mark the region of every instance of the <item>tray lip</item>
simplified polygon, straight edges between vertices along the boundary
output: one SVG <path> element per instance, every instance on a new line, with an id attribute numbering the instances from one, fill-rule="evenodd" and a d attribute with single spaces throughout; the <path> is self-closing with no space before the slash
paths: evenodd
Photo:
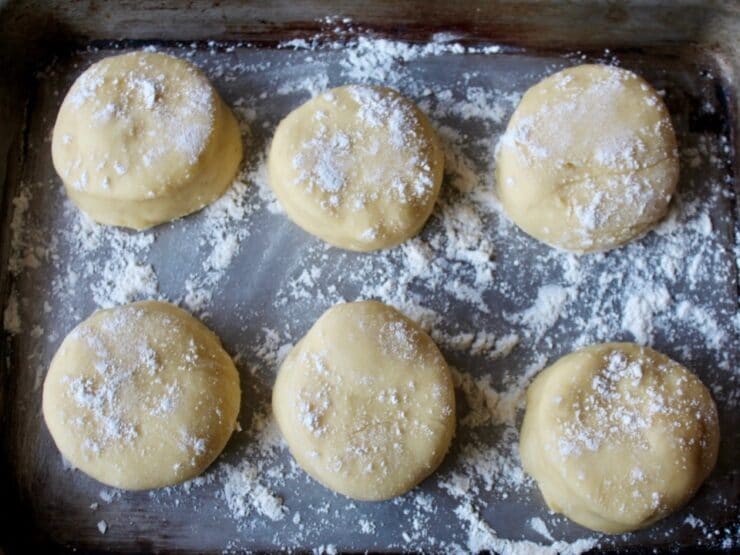
<path id="1" fill-rule="evenodd" d="M 417 2 L 406 0 L 390 3 L 377 3 L 371 8 L 350 2 L 310 0 L 303 2 L 299 13 L 292 2 L 261 3 L 223 0 L 216 5 L 210 0 L 190 0 L 186 6 L 176 0 L 123 1 L 115 10 L 104 10 L 98 0 L 82 0 L 72 3 L 61 0 L 0 0 L 0 19 L 9 19 L 16 34 L 28 41 L 28 25 L 44 30 L 55 29 L 62 35 L 90 38 L 184 38 L 182 30 L 171 24 L 188 25 L 193 39 L 214 37 L 203 22 L 216 21 L 223 38 L 233 38 L 234 33 L 270 33 L 276 30 L 284 36 L 286 32 L 316 32 L 325 24 L 341 23 L 346 19 L 365 24 L 371 29 L 410 33 L 415 29 L 458 31 L 468 34 L 483 34 L 488 38 L 499 36 L 499 29 L 482 28 L 493 20 L 505 31 L 519 23 L 526 23 L 519 35 L 527 37 L 526 31 L 544 25 L 563 22 L 563 15 L 579 15 L 576 24 L 588 23 L 585 27 L 592 44 L 602 40 L 599 31 L 608 38 L 625 27 L 650 28 L 654 33 L 653 42 L 694 38 L 705 43 L 726 44 L 729 37 L 716 38 L 716 33 L 738 24 L 740 8 L 734 0 L 715 0 L 709 3 L 695 0 L 635 0 L 628 6 L 614 6 L 602 1 L 583 2 L 573 6 L 564 6 L 545 0 L 474 0 L 458 4 L 437 0 L 429 0 L 424 3 L 434 15 L 419 12 Z M 557 33 L 568 27 L 563 36 L 572 35 L 577 30 L 569 19 Z M 692 21 L 681 21 L 676 15 L 690 13 L 698 17 Z M 123 17 L 130 24 L 122 35 L 119 26 Z M 156 24 L 165 14 L 171 18 L 165 26 Z M 702 32 L 709 26 L 713 28 L 711 36 Z M 643 35 L 634 43 L 647 42 Z M 227 11 L 231 18 L 223 17 Z"/>
<path id="2" fill-rule="evenodd" d="M 626 49 L 644 48 L 647 53 L 671 53 L 688 49 L 708 56 L 720 71 L 720 78 L 726 82 L 730 100 L 729 104 L 731 144 L 733 148 L 733 175 L 736 193 L 740 192 L 740 184 L 736 178 L 740 169 L 737 142 L 740 132 L 739 108 L 737 92 L 737 78 L 740 59 L 734 54 L 740 51 L 740 33 L 734 43 L 717 44 L 698 40 L 687 44 L 666 43 L 646 44 L 642 47 L 631 45 Z M 13 58 L 17 63 L 9 64 L 12 73 L 19 76 L 15 87 L 9 87 L 7 82 L 0 80 L 0 103 L 4 100 L 3 94 L 13 88 L 18 98 L 25 85 L 34 81 L 34 71 L 45 66 L 61 47 L 67 53 L 81 48 L 114 45 L 132 47 L 149 44 L 169 45 L 196 42 L 201 47 L 208 40 L 145 39 L 87 38 L 80 35 L 71 34 L 51 41 L 38 50 L 31 48 L 26 52 L 31 58 Z M 0 221 L 5 222 L 0 232 L 0 295 L 4 308 L 7 302 L 10 277 L 7 271 L 10 235 L 7 222 L 12 213 L 12 199 L 9 192 L 22 175 L 24 153 L 27 145 L 26 126 L 28 115 L 26 111 L 18 120 L 15 139 L 11 142 L 7 151 L 0 151 Z M 16 494 L 11 480 L 0 480 L 4 503 L 14 507 L 13 518 L 0 524 L 0 552 L 22 552 L 30 547 L 41 548 L 49 552 L 93 553 L 100 549 L 77 548 L 55 543 L 32 518 L 22 518 L 18 508 L 27 509 Z M 4 341 L 0 341 L 0 430 L 3 429 L 7 416 L 5 393 L 11 373 L 7 363 L 13 355 L 8 335 L 4 332 Z M 4 477 L 12 478 L 13 472 L 7 452 L 7 444 L 3 436 L 0 440 L 0 471 L 5 471 Z M 290 36 L 273 36 L 274 31 L 249 41 L 259 47 L 273 47 Z M 419 35 L 414 34 L 408 41 L 404 35 L 385 30 L 370 31 L 375 36 L 410 42 L 427 42 Z M 667 544 L 660 548 L 683 552 L 710 552 L 720 545 L 684 546 Z M 478 36 L 460 36 L 460 44 L 502 44 L 494 39 L 486 40 Z M 735 244 L 740 244 L 740 206 L 735 196 Z M 616 553 L 640 553 L 647 549 L 640 546 L 624 546 L 606 550 Z M 0 63 L 10 58 L 6 47 L 13 44 L 0 42 Z M 566 47 L 553 47 L 552 50 L 539 48 L 534 49 L 537 53 L 568 52 Z M 5 9 L 12 1 L 0 6 L 0 30 L 3 26 Z M 320 27 L 309 25 L 300 29 L 299 33 L 313 33 Z M 243 40 L 217 40 L 220 45 L 237 44 Z M 599 45 L 581 49 L 587 53 L 603 50 Z M 734 14 L 740 30 L 740 5 Z M 31 5 L 32 1 L 20 0 L 14 4 Z M 33 98 L 27 97 L 26 108 L 33 105 Z M 651 2 L 637 2 L 637 9 Z M 325 43 L 337 38 L 327 34 Z M 9 160 L 14 154 L 19 159 L 14 163 Z M 508 46 L 515 52 L 521 46 Z M 16 541 L 20 536 L 29 541 Z M 18 176 L 14 176 L 13 169 L 17 170 Z"/>

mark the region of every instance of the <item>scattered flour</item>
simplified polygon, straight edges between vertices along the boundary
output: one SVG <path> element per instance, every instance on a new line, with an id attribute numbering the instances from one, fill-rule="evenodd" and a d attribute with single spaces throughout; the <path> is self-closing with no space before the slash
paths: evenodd
<path id="1" fill-rule="evenodd" d="M 198 240 L 199 251 L 205 258 L 201 267 L 186 278 L 184 283 L 186 292 L 182 302 L 189 309 L 197 314 L 207 311 L 213 301 L 213 295 L 239 252 L 242 243 L 250 234 L 248 219 L 255 206 L 249 202 L 249 186 L 239 177 L 224 195 L 212 204 L 204 209 L 201 227 Z"/>
<path id="2" fill-rule="evenodd" d="M 545 523 L 540 517 L 534 517 L 529 520 L 529 524 L 532 529 L 539 534 L 545 538 L 550 541 L 554 541 L 553 537 L 550 533 Z"/>
<path id="3" fill-rule="evenodd" d="M 234 518 L 240 519 L 249 515 L 252 509 L 273 521 L 282 520 L 286 514 L 282 499 L 275 495 L 259 481 L 259 474 L 257 468 L 245 461 L 236 467 L 225 464 L 221 466 L 225 476 L 223 480 L 223 495 L 226 500 L 228 508 Z"/>
<path id="4" fill-rule="evenodd" d="M 152 265 L 144 261 L 154 240 L 154 232 L 135 232 L 96 223 L 75 207 L 68 200 L 64 202 L 65 219 L 72 222 L 71 229 L 62 232 L 71 248 L 77 255 L 86 259 L 81 267 L 75 264 L 76 260 L 72 257 L 66 261 L 66 271 L 54 277 L 52 284 L 53 291 L 62 299 L 73 297 L 79 282 L 87 282 L 96 305 L 105 308 L 143 299 L 156 298 L 158 291 L 158 280 Z"/>
<path id="5" fill-rule="evenodd" d="M 670 295 L 664 286 L 654 288 L 642 288 L 629 295 L 623 309 L 622 327 L 631 333 L 637 343 L 645 345 L 653 341 L 653 319 L 655 315 L 668 309 L 671 302 Z"/>
<path id="6" fill-rule="evenodd" d="M 539 288 L 535 302 L 527 309 L 519 313 L 508 315 L 509 319 L 524 326 L 529 335 L 534 336 L 535 340 L 541 338 L 559 319 L 565 305 L 574 295 L 573 290 L 559 285 L 549 284 Z"/>
<path id="7" fill-rule="evenodd" d="M 595 548 L 598 544 L 597 538 L 584 538 L 572 543 L 555 542 L 547 546 L 528 541 L 517 541 L 499 538 L 496 533 L 485 521 L 470 503 L 466 501 L 455 509 L 456 516 L 468 524 L 468 533 L 467 548 L 472 552 L 492 551 L 504 555 L 554 554 L 571 555 L 576 555 Z"/>

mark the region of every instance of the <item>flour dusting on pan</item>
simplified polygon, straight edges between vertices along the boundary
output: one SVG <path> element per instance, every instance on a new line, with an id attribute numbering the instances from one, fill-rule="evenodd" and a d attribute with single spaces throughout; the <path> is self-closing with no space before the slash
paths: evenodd
<path id="1" fill-rule="evenodd" d="M 294 548 L 313 546 L 318 553 L 383 546 L 393 550 L 463 552 L 487 549 L 505 553 L 579 553 L 598 546 L 634 545 L 634 537 L 593 535 L 548 512 L 533 482 L 522 472 L 516 443 L 526 387 L 539 370 L 571 350 L 596 341 L 629 340 L 652 345 L 696 371 L 714 393 L 722 424 L 737 424 L 738 381 L 737 249 L 733 232 L 732 148 L 726 136 L 692 124 L 685 103 L 691 94 L 705 96 L 706 105 L 716 106 L 711 78 L 700 75 L 687 84 L 678 70 L 644 75 L 665 92 L 679 134 L 682 178 L 668 218 L 644 238 L 606 254 L 578 256 L 550 249 L 523 235 L 503 214 L 493 193 L 495 147 L 524 89 L 574 60 L 566 58 L 547 60 L 500 52 L 497 46 L 469 47 L 443 36 L 427 44 L 410 44 L 362 36 L 342 43 L 308 39 L 265 52 L 246 46 L 166 49 L 200 64 L 235 111 L 244 131 L 247 159 L 242 173 L 224 198 L 197 214 L 141 234 L 92 223 L 64 199 L 61 183 L 45 164 L 49 143 L 28 146 L 38 168 L 28 172 L 13 201 L 11 271 L 14 286 L 4 312 L 5 330 L 17 336 L 19 360 L 32 371 L 31 383 L 40 384 L 51 356 L 66 332 L 95 309 L 145 298 L 165 298 L 193 311 L 218 333 L 240 369 L 244 394 L 241 426 L 221 458 L 204 475 L 184 485 L 144 494 L 118 492 L 81 524 L 112 538 L 132 533 L 124 512 L 134 506 L 158 519 L 177 512 L 206 523 L 214 537 L 230 537 L 227 552 L 263 546 Z M 356 503 L 331 493 L 309 479 L 293 462 L 272 421 L 268 395 L 281 360 L 324 310 L 334 303 L 372 297 L 396 306 L 432 334 L 454 370 L 459 403 L 457 436 L 442 468 L 407 496 L 382 504 Z M 310 237 L 288 221 L 269 190 L 264 168 L 269 139 L 281 117 L 325 88 L 347 83 L 381 84 L 401 90 L 430 117 L 445 145 L 446 175 L 435 211 L 420 235 L 393 249 L 371 254 L 344 253 Z M 639 541 L 651 545 L 693 529 L 706 544 L 738 545 L 738 525 L 723 527 L 691 516 L 714 505 L 731 507 L 738 502 L 726 488 L 732 453 L 721 453 L 720 469 L 686 511 L 640 535 Z M 80 67 L 49 67 L 42 77 L 40 97 L 52 114 L 71 80 L 86 66 L 110 52 L 80 52 Z M 97 485 L 79 478 L 65 487 L 66 496 L 99 497 Z M 67 472 L 57 456 L 43 465 L 57 478 Z M 529 70 L 501 79 L 519 58 Z M 339 20 L 328 23 L 346 33 L 352 24 Z M 52 119 L 35 124 L 51 130 Z M 722 429 L 731 443 L 736 432 Z"/>

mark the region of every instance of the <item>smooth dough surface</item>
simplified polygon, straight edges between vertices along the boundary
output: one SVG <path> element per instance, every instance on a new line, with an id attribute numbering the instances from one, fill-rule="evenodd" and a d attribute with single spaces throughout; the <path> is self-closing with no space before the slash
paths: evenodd
<path id="1" fill-rule="evenodd" d="M 43 388 L 43 414 L 54 441 L 64 457 L 73 465 L 102 483 L 125 489 L 143 489 L 163 487 L 191 479 L 205 470 L 224 448 L 235 427 L 240 405 L 240 388 L 237 370 L 216 336 L 199 321 L 183 310 L 168 303 L 145 301 L 96 312 L 74 329 L 65 339 L 52 360 Z"/>
<path id="2" fill-rule="evenodd" d="M 525 232 L 549 245 L 579 252 L 602 251 L 616 247 L 643 234 L 665 215 L 678 180 L 679 168 L 676 139 L 669 114 L 661 98 L 645 80 L 629 71 L 605 65 L 581 65 L 561 71 L 541 81 L 526 92 L 512 117 L 499 145 L 497 156 L 497 194 L 507 214 Z"/>
<path id="3" fill-rule="evenodd" d="M 200 209 L 218 198 L 234 180 L 242 157 L 242 143 L 238 125 L 232 113 L 203 74 L 189 62 L 161 53 L 134 52 L 106 58 L 92 65 L 74 83 L 62 103 L 53 132 L 52 153 L 54 166 L 64 183 L 68 196 L 93 219 L 101 223 L 142 229 L 175 219 Z"/>
<path id="4" fill-rule="evenodd" d="M 719 435 L 717 410 L 708 390 L 695 375 L 682 366 L 652 349 L 629 343 L 609 343 L 590 346 L 565 356 L 539 374 L 527 391 L 527 407 L 521 431 L 520 450 L 524 470 L 534 477 L 550 509 L 565 515 L 583 526 L 608 533 L 623 533 L 647 526 L 675 511 L 689 500 L 713 469 L 718 455 Z"/>
<path id="5" fill-rule="evenodd" d="M 289 354 L 281 366 L 273 392 L 273 412 L 292 454 L 305 471 L 328 488 L 358 500 L 384 500 L 407 492 L 434 471 L 445 456 L 455 430 L 455 404 L 453 384 L 448 366 L 431 338 L 414 323 L 393 308 L 373 300 L 336 305 L 326 312 Z"/>
<path id="6" fill-rule="evenodd" d="M 278 126 L 269 152 L 268 163 L 269 182 L 279 201 L 291 219 L 304 230 L 338 247 L 359 251 L 368 251 L 394 246 L 417 234 L 433 211 L 443 176 L 444 154 L 437 136 L 426 116 L 410 101 L 391 89 L 361 85 L 352 85 L 333 89 L 315 97 L 289 114 Z"/>

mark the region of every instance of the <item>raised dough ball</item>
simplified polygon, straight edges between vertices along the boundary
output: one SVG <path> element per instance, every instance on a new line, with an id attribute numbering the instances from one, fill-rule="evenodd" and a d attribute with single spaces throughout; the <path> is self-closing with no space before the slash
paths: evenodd
<path id="1" fill-rule="evenodd" d="M 414 104 L 391 89 L 360 85 L 334 88 L 314 98 L 289 114 L 278 126 L 271 147 L 268 160 L 269 181 L 278 199 L 290 218 L 303 229 L 338 247 L 359 251 L 367 251 L 394 246 L 417 234 L 431 213 L 437 198 L 443 175 L 444 154 L 438 139 L 427 118 Z"/>
<path id="2" fill-rule="evenodd" d="M 682 366 L 652 349 L 629 343 L 609 343 L 590 346 L 562 358 L 539 374 L 527 391 L 527 407 L 521 431 L 520 448 L 523 467 L 536 481 L 550 509 L 565 515 L 583 526 L 608 533 L 623 533 L 647 526 L 675 511 L 688 501 L 713 469 L 718 455 L 719 434 L 717 410 L 709 392 L 696 376 Z"/>
<path id="3" fill-rule="evenodd" d="M 65 339 L 52 360 L 43 388 L 43 414 L 54 441 L 64 457 L 73 465 L 102 483 L 125 489 L 144 489 L 168 486 L 193 478 L 205 470 L 224 448 L 235 427 L 240 405 L 239 377 L 233 362 L 213 333 L 188 313 L 168 303 L 145 301 L 96 312 L 72 331 Z"/>
<path id="4" fill-rule="evenodd" d="M 190 63 L 162 53 L 135 52 L 103 59 L 91 66 L 77 79 L 63 101 L 53 132 L 52 151 L 54 167 L 64 182 L 68 196 L 93 219 L 101 223 L 142 229 L 175 219 L 200 209 L 218 198 L 230 185 L 237 172 L 242 155 L 241 135 L 234 116 L 202 73 Z"/>
<path id="5" fill-rule="evenodd" d="M 306 472 L 330 489 L 359 500 L 383 500 L 406 493 L 434 471 L 445 456 L 455 430 L 455 397 L 450 371 L 435 344 L 417 325 L 389 306 L 372 300 L 337 305 L 326 312 L 289 354 L 281 366 L 273 392 L 273 410 L 278 424 L 295 459 Z"/>
<path id="6" fill-rule="evenodd" d="M 517 225 L 530 235 L 550 245 L 578 252 L 601 251 L 616 247 L 643 234 L 665 215 L 671 198 L 675 191 L 679 172 L 677 145 L 669 114 L 662 100 L 648 83 L 632 72 L 604 65 L 582 65 L 561 71 L 545 79 L 527 91 L 513 115 L 499 145 L 497 160 L 497 193 L 506 212 Z"/>

